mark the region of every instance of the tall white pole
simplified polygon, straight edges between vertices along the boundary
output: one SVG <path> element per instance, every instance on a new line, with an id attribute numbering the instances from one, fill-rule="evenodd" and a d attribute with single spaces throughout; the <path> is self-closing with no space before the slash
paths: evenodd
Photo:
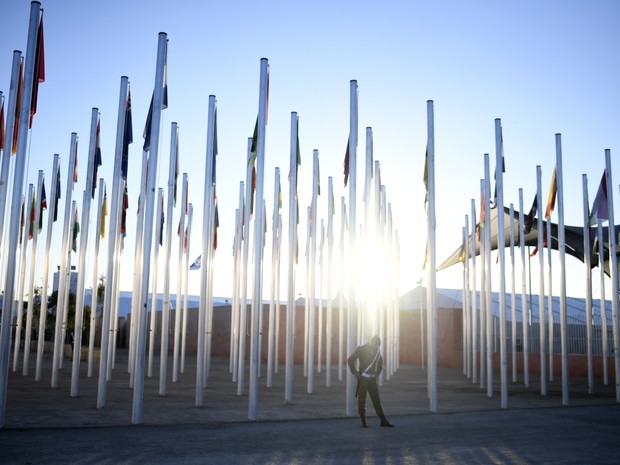
<path id="1" fill-rule="evenodd" d="M 561 134 L 555 134 L 556 150 L 557 182 L 558 210 L 558 229 L 560 268 L 560 315 L 561 337 L 562 395 L 562 405 L 569 405 L 569 377 L 568 354 L 567 312 L 566 293 L 566 274 L 565 255 L 566 243 L 564 221 L 563 175 L 562 160 Z M 548 247 L 551 248 L 551 243 Z"/>
<path id="2" fill-rule="evenodd" d="M 549 369 L 548 378 L 550 382 L 554 382 L 554 327 L 553 300 L 553 287 L 552 264 L 552 236 L 551 234 L 552 224 L 550 216 L 547 220 L 546 235 L 546 242 L 548 245 L 547 251 L 548 261 L 547 265 L 548 269 L 548 282 L 547 305 L 547 316 L 548 320 L 547 324 L 548 336 L 548 363 Z M 541 254 L 543 251 L 541 248 Z"/>
<path id="3" fill-rule="evenodd" d="M 243 181 L 240 181 L 239 192 L 239 206 L 236 212 L 236 227 L 235 240 L 233 250 L 234 265 L 233 276 L 233 296 L 231 312 L 231 339 L 230 362 L 230 370 L 232 374 L 232 381 L 237 383 L 237 375 L 239 340 L 240 335 L 239 328 L 240 312 L 241 308 L 239 292 L 240 292 L 242 250 L 243 232 L 244 227 L 243 222 L 245 206 L 244 199 L 244 194 L 245 190 Z"/>
<path id="4" fill-rule="evenodd" d="M 41 381 L 42 375 L 42 360 L 43 356 L 47 311 L 47 303 L 51 247 L 53 224 L 56 211 L 55 199 L 58 193 L 57 193 L 59 170 L 59 155 L 55 153 L 54 157 L 51 182 L 50 203 L 48 210 L 48 218 L 45 249 L 41 295 L 41 301 L 36 363 L 35 374 L 35 381 Z"/>
<path id="5" fill-rule="evenodd" d="M 183 261 L 185 241 L 185 227 L 186 209 L 188 194 L 188 173 L 183 173 L 182 195 L 179 225 L 179 238 L 177 264 L 177 289 L 175 301 L 175 324 L 174 333 L 173 356 L 173 374 L 172 381 L 177 383 L 180 369 L 180 348 L 182 334 L 181 330 L 182 318 L 182 297 L 183 275 Z"/>
<path id="6" fill-rule="evenodd" d="M 104 408 L 106 400 L 107 374 L 108 357 L 110 334 L 110 317 L 112 310 L 112 306 L 115 260 L 115 255 L 120 227 L 117 220 L 120 216 L 120 206 L 121 188 L 124 184 L 121 167 L 122 163 L 124 145 L 126 116 L 128 103 L 128 79 L 125 75 L 121 78 L 118 113 L 112 190 L 112 195 L 108 241 L 106 284 L 104 294 L 104 303 L 102 319 L 101 342 L 98 387 L 97 408 Z"/>
<path id="7" fill-rule="evenodd" d="M 486 361 L 487 374 L 486 378 L 487 382 L 487 396 L 490 398 L 493 394 L 493 374 L 494 366 L 493 357 L 494 353 L 493 338 L 493 312 L 491 255 L 492 250 L 491 241 L 491 233 L 492 225 L 490 205 L 490 197 L 491 193 L 490 184 L 490 162 L 488 154 L 484 154 L 485 182 L 485 194 L 484 199 L 485 216 L 487 224 L 484 231 L 485 251 L 486 281 L 485 285 L 486 299 L 486 322 L 485 326 L 486 332 L 486 349 L 487 363 Z"/>
<path id="8" fill-rule="evenodd" d="M 146 324 L 148 304 L 148 293 L 151 262 L 153 220 L 155 205 L 155 190 L 157 175 L 159 140 L 161 121 L 161 112 L 163 104 L 163 91 L 164 65 L 166 61 L 167 37 L 166 33 L 160 32 L 158 36 L 158 43 L 153 101 L 151 144 L 149 156 L 147 195 L 145 201 L 145 217 L 144 222 L 145 226 L 142 269 L 143 275 L 139 312 L 140 318 L 138 326 L 137 350 L 135 379 L 133 395 L 132 424 L 137 424 L 141 423 L 143 395 L 146 336 Z"/>
<path id="9" fill-rule="evenodd" d="M 592 293 L 591 248 L 590 235 L 589 214 L 588 181 L 586 174 L 582 174 L 583 212 L 584 223 L 583 230 L 584 252 L 585 283 L 586 287 L 585 303 L 586 307 L 586 343 L 587 365 L 588 393 L 591 394 L 594 392 L 593 360 L 592 342 L 593 342 L 592 310 Z"/>
<path id="10" fill-rule="evenodd" d="M 94 238 L 95 238 L 92 282 L 91 301 L 91 310 L 90 319 L 88 355 L 87 374 L 89 378 L 93 376 L 94 358 L 94 349 L 96 333 L 98 306 L 98 265 L 100 244 L 102 236 L 102 230 L 105 220 L 103 208 L 106 190 L 106 185 L 104 180 L 100 177 L 99 182 L 99 194 L 97 206 L 97 217 Z"/>
<path id="11" fill-rule="evenodd" d="M 285 393 L 284 397 L 286 403 L 292 403 L 292 390 L 294 363 L 295 329 L 294 324 L 296 307 L 295 306 L 295 275 L 296 251 L 298 246 L 297 227 L 297 183 L 298 155 L 299 151 L 298 142 L 298 117 L 296 112 L 291 112 L 291 119 L 290 147 L 289 166 L 289 212 L 288 235 L 288 264 L 287 301 L 286 324 L 286 345 L 285 368 Z"/>
<path id="12" fill-rule="evenodd" d="M 72 223 L 71 219 L 72 215 L 72 193 L 74 182 L 74 176 L 75 164 L 77 153 L 77 133 L 72 133 L 71 138 L 69 162 L 67 169 L 65 204 L 62 244 L 59 274 L 59 280 L 56 311 L 56 320 L 54 338 L 54 350 L 52 368 L 52 374 L 51 387 L 57 389 L 60 364 L 60 360 L 63 356 L 63 348 L 64 342 L 62 337 L 64 320 L 63 315 L 63 310 L 66 304 L 66 290 L 68 285 L 67 280 L 70 273 L 70 239 Z"/>
<path id="13" fill-rule="evenodd" d="M 346 221 L 347 215 L 345 201 L 345 197 L 341 196 L 341 201 L 340 236 L 339 246 L 340 250 L 340 275 L 339 280 L 340 284 L 339 301 L 339 324 L 338 347 L 338 380 L 342 382 L 346 368 L 344 359 L 345 349 L 345 304 L 344 300 L 345 286 L 345 234 L 347 219 Z"/>
<path id="14" fill-rule="evenodd" d="M 44 175 L 42 170 L 39 170 L 36 194 L 36 203 L 30 207 L 35 209 L 34 214 L 34 218 L 31 218 L 32 222 L 31 230 L 33 231 L 29 276 L 28 304 L 27 309 L 27 319 L 25 331 L 24 346 L 23 373 L 23 377 L 28 375 L 30 353 L 32 321 L 33 317 L 33 304 L 35 271 L 37 260 L 38 227 L 41 211 L 40 207 L 43 183 Z"/>
<path id="15" fill-rule="evenodd" d="M 82 340 L 83 317 L 85 296 L 86 260 L 89 232 L 91 203 L 94 179 L 94 174 L 95 152 L 97 148 L 97 129 L 99 118 L 99 112 L 97 108 L 93 108 L 91 114 L 91 124 L 87 168 L 86 185 L 83 194 L 81 227 L 80 244 L 78 262 L 77 291 L 75 309 L 75 321 L 71 384 L 71 397 L 77 397 L 79 390 L 79 375 Z"/>
<path id="16" fill-rule="evenodd" d="M 613 344 L 614 354 L 614 368 L 616 388 L 616 402 L 620 402 L 620 356 L 618 353 L 620 349 L 620 331 L 618 327 L 618 302 L 619 294 L 617 250 L 614 215 L 613 198 L 613 187 L 611 165 L 611 158 L 610 149 L 605 149 L 606 173 L 606 183 L 608 187 L 608 211 L 609 217 L 608 221 L 609 235 L 609 253 L 611 262 L 609 267 L 612 289 L 612 323 L 614 346 Z"/>
<path id="17" fill-rule="evenodd" d="M 472 253 L 471 254 L 471 285 L 472 329 L 472 350 L 473 354 L 472 361 L 472 383 L 478 383 L 478 332 L 479 308 L 477 298 L 477 288 L 476 283 L 477 279 L 476 268 L 476 250 L 477 246 L 476 241 L 476 212 L 475 199 L 471 199 L 471 238 L 470 245 Z"/>
<path id="18" fill-rule="evenodd" d="M 540 383 L 541 395 L 546 396 L 547 392 L 546 361 L 546 352 L 545 307 L 544 272 L 544 256 L 543 249 L 544 245 L 543 238 L 543 215 L 540 208 L 537 217 L 537 221 L 538 239 L 537 246 L 539 258 L 539 301 L 538 299 L 539 315 L 540 371 Z M 541 188 L 541 168 L 539 164 L 536 166 L 537 184 L 537 199 L 542 199 Z"/>
<path id="19" fill-rule="evenodd" d="M 178 127 L 176 122 L 171 122 L 171 132 L 169 166 L 167 187 L 166 230 L 166 236 L 164 248 L 164 281 L 161 334 L 159 395 L 164 397 L 167 393 L 167 372 L 169 345 L 170 303 L 170 261 L 172 249 L 173 219 L 173 212 L 175 200 L 174 193 L 176 181 L 177 164 L 177 155 Z"/>
<path id="20" fill-rule="evenodd" d="M 487 280 L 486 271 L 486 256 L 487 252 L 486 247 L 486 231 L 489 226 L 486 222 L 487 221 L 485 203 L 486 195 L 486 184 L 485 179 L 480 179 L 481 219 L 481 229 L 479 233 L 479 242 L 481 262 L 480 280 L 481 284 L 480 289 L 480 389 L 484 389 L 486 382 L 486 331 L 487 311 L 486 284 Z M 485 177 L 487 167 L 486 156 L 485 158 Z M 485 223 L 482 222 L 482 215 L 485 215 Z"/>
<path id="21" fill-rule="evenodd" d="M 319 154 L 316 148 L 313 152 L 313 171 L 312 198 L 310 220 L 310 276 L 309 309 L 308 354 L 308 363 L 307 392 L 310 394 L 314 393 L 315 386 L 314 379 L 315 343 L 315 337 L 317 329 L 316 314 L 317 309 L 316 296 L 316 272 L 317 232 L 318 210 L 317 206 L 318 198 Z"/>
<path id="22" fill-rule="evenodd" d="M 260 65 L 260 76 L 257 141 L 256 166 L 256 203 L 257 211 L 255 232 L 254 255 L 255 278 L 253 293 L 250 344 L 250 370 L 248 420 L 256 420 L 257 416 L 258 386 L 258 369 L 260 353 L 259 340 L 259 329 L 262 304 L 262 267 L 264 228 L 264 174 L 265 152 L 265 138 L 266 132 L 269 67 L 267 58 L 261 58 Z"/>
<path id="23" fill-rule="evenodd" d="M 185 373 L 185 367 L 187 340 L 188 307 L 188 277 L 190 262 L 190 253 L 191 235 L 193 212 L 193 206 L 190 202 L 188 206 L 186 240 L 187 242 L 183 270 L 184 289 L 183 294 L 183 308 L 182 331 L 181 352 L 180 373 Z"/>
<path id="24" fill-rule="evenodd" d="M 358 88 L 356 80 L 350 80 L 350 117 L 348 151 L 349 155 L 348 175 L 349 191 L 349 246 L 348 269 L 348 292 L 347 313 L 348 317 L 347 326 L 347 357 L 351 355 L 357 346 L 356 328 L 357 324 L 356 311 L 355 280 L 356 266 L 355 262 L 356 254 L 356 230 L 357 226 L 356 213 L 357 178 L 358 113 Z M 355 379 L 349 369 L 347 373 L 346 382 L 346 414 L 352 417 L 355 413 Z"/>
<path id="25" fill-rule="evenodd" d="M 462 332 L 461 336 L 462 340 L 463 364 L 463 373 L 467 378 L 471 377 L 470 330 L 471 325 L 470 318 L 469 287 L 468 283 L 469 279 L 469 269 L 468 264 L 470 251 L 467 240 L 469 233 L 469 218 L 467 214 L 465 216 L 465 224 L 462 228 L 463 265 L 462 286 Z"/>
<path id="26" fill-rule="evenodd" d="M 602 222 L 599 218 L 597 222 L 598 252 L 599 254 L 600 291 L 601 326 L 602 350 L 603 374 L 603 384 L 608 385 L 608 334 L 607 327 L 608 329 L 605 292 L 604 245 Z"/>
<path id="27" fill-rule="evenodd" d="M 529 387 L 529 355 L 530 351 L 529 344 L 529 328 L 530 320 L 528 316 L 526 281 L 526 256 L 524 226 L 523 197 L 523 189 L 519 187 L 519 242 L 521 258 L 521 302 L 522 324 L 523 354 L 523 365 L 524 383 L 526 387 Z"/>
<path id="28" fill-rule="evenodd" d="M 272 261 L 270 285 L 270 299 L 268 321 L 268 355 L 267 378 L 266 387 L 271 387 L 273 382 L 274 362 L 275 321 L 275 308 L 279 299 L 275 295 L 276 287 L 276 276 L 278 237 L 279 213 L 280 173 L 280 168 L 276 166 L 274 176 L 274 191 L 272 221 Z"/>
<path id="29" fill-rule="evenodd" d="M 6 119 L 5 144 L 1 163 L 0 180 L 0 245 L 5 244 L 4 231 L 7 204 L 12 200 L 8 195 L 9 178 L 11 162 L 11 155 L 13 142 L 15 123 L 15 109 L 18 104 L 17 99 L 18 90 L 20 79 L 20 65 L 22 61 L 22 54 L 18 49 L 13 52 L 12 68 L 10 82 L 10 87 L 7 105 L 5 106 L 7 121 Z M 4 247 L 2 253 L 3 258 L 7 255 Z M 7 263 L 4 259 L 0 263 Z M 31 20 L 33 14 L 31 11 Z"/>
<path id="30" fill-rule="evenodd" d="M 512 364 L 512 382 L 517 382 L 517 320 L 516 297 L 515 255 L 514 251 L 515 245 L 514 216 L 514 206 L 511 202 L 509 206 L 510 228 L 510 250 L 511 272 L 511 342 Z"/>
<path id="31" fill-rule="evenodd" d="M 436 414 L 438 405 L 437 400 L 437 330 L 436 285 L 436 262 L 435 239 L 436 229 L 435 206 L 435 158 L 434 135 L 434 113 L 433 100 L 427 102 L 427 144 L 428 162 L 428 230 L 429 258 L 428 265 L 428 307 L 429 311 L 428 328 L 429 337 L 428 342 L 429 346 L 428 349 L 429 361 L 428 365 L 429 373 L 429 410 Z"/>
<path id="32" fill-rule="evenodd" d="M 201 281 L 199 311 L 196 382 L 195 405 L 200 406 L 204 405 L 204 384 L 206 375 L 205 370 L 205 356 L 208 303 L 210 259 L 209 240 L 209 234 L 211 230 L 211 223 L 213 203 L 213 195 L 212 190 L 214 165 L 213 167 L 214 151 L 216 103 L 215 95 L 209 95 L 208 114 L 207 141 L 203 198 L 203 216 L 201 250 Z"/>
<path id="33" fill-rule="evenodd" d="M 327 238 L 327 303 L 326 326 L 326 386 L 329 387 L 332 385 L 332 353 L 333 331 L 333 248 L 334 250 L 333 224 L 334 208 L 333 179 L 330 175 L 328 181 Z"/>
<path id="34" fill-rule="evenodd" d="M 159 250 L 163 240 L 163 226 L 162 221 L 164 197 L 163 188 L 158 188 L 157 198 L 156 196 L 157 207 L 155 220 L 156 226 L 156 245 L 153 249 L 153 261 L 154 265 L 151 298 L 150 324 L 149 331 L 149 348 L 147 370 L 147 375 L 149 378 L 153 376 L 153 367 L 155 347 L 155 340 L 157 325 L 157 298 L 159 258 Z"/>
<path id="35" fill-rule="evenodd" d="M 506 337 L 506 300 L 505 277 L 505 231 L 504 226 L 505 220 L 503 194 L 503 166 L 502 131 L 500 119 L 495 119 L 496 162 L 496 188 L 497 192 L 496 207 L 498 218 L 498 249 L 500 272 L 500 288 L 499 292 L 500 316 L 500 364 L 501 368 L 500 372 L 501 384 L 501 407 L 505 409 L 508 404 Z"/>
<path id="36" fill-rule="evenodd" d="M 250 228 L 252 199 L 253 191 L 253 169 L 254 164 L 250 162 L 252 155 L 251 151 L 252 143 L 252 138 L 248 138 L 247 151 L 248 164 L 246 170 L 246 191 L 245 206 L 243 214 L 243 252 L 241 276 L 240 301 L 239 336 L 237 388 L 237 395 L 241 396 L 244 391 L 245 367 L 245 358 L 247 334 L 247 318 L 248 310 L 247 297 L 249 258 Z"/>

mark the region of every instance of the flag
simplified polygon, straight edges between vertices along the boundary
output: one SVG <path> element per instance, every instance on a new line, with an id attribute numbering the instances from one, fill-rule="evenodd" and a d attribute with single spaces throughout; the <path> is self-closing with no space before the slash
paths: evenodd
<path id="1" fill-rule="evenodd" d="M 74 167 L 73 181 L 74 183 L 78 182 L 78 143 L 76 139 L 76 151 Z"/>
<path id="2" fill-rule="evenodd" d="M 554 169 L 551 182 L 549 195 L 545 213 L 545 217 L 547 220 L 550 219 L 551 214 L 554 209 L 557 191 L 557 165 Z"/>
<path id="3" fill-rule="evenodd" d="M 97 126 L 96 131 L 96 140 L 95 155 L 93 167 L 93 180 L 91 198 L 94 199 L 96 187 L 97 187 L 98 167 L 102 165 L 101 149 L 100 140 L 100 118 L 98 118 Z"/>
<path id="4" fill-rule="evenodd" d="M 61 187 L 60 170 L 58 170 L 57 173 L 56 185 L 54 203 L 54 213 L 53 222 L 56 222 L 58 217 L 58 206 L 59 200 L 61 197 Z"/>
<path id="5" fill-rule="evenodd" d="M 254 205 L 254 199 L 256 187 L 256 167 L 254 166 L 252 170 L 251 192 L 250 207 L 250 217 L 254 216 L 253 215 Z"/>
<path id="6" fill-rule="evenodd" d="M 179 171 L 179 142 L 178 144 L 179 132 L 178 127 L 177 125 L 176 132 L 176 148 L 175 153 L 176 151 L 175 166 L 175 176 L 173 196 L 174 205 L 176 208 L 177 192 L 177 187 Z"/>
<path id="7" fill-rule="evenodd" d="M 5 136 L 5 126 L 4 107 L 4 96 L 0 104 L 0 150 L 4 150 Z"/>
<path id="8" fill-rule="evenodd" d="M 146 153 L 150 150 L 151 142 L 152 122 L 153 114 L 154 96 L 154 92 L 153 92 L 151 100 L 143 133 L 144 142 L 143 149 Z M 168 98 L 167 75 L 167 41 L 166 46 L 164 61 L 163 89 L 162 102 L 162 109 L 166 109 L 168 105 Z"/>
<path id="9" fill-rule="evenodd" d="M 477 226 L 477 241 L 480 242 L 482 229 L 486 226 L 486 219 L 485 198 L 484 194 L 483 192 L 481 200 L 480 215 L 480 219 Z"/>
<path id="10" fill-rule="evenodd" d="M 15 118 L 11 151 L 12 155 L 17 153 L 18 138 L 19 126 L 20 115 L 20 111 L 23 89 L 23 75 L 24 59 L 22 56 L 20 63 L 20 67 L 17 88 L 16 99 L 15 114 Z"/>
<path id="11" fill-rule="evenodd" d="M 589 218 L 589 226 L 593 226 L 599 220 L 609 220 L 608 205 L 608 201 L 606 179 L 606 170 L 604 170 L 598 190 L 595 198 Z"/>
<path id="12" fill-rule="evenodd" d="M 537 212 L 537 193 L 534 198 L 534 200 L 530 210 L 525 219 L 524 224 L 524 233 L 526 234 L 530 232 L 534 222 Z"/>
<path id="13" fill-rule="evenodd" d="M 30 222 L 28 236 L 29 241 L 33 238 L 34 232 L 34 225 L 36 214 L 36 199 L 35 194 L 33 191 L 32 201 L 31 199 L 30 218 Z"/>
<path id="14" fill-rule="evenodd" d="M 217 238 L 218 238 L 219 218 L 219 213 L 218 209 L 217 198 L 216 201 L 214 219 L 214 232 L 213 245 L 213 249 L 216 250 L 218 241 Z"/>
<path id="15" fill-rule="evenodd" d="M 43 214 L 43 210 L 47 209 L 47 205 L 46 194 L 45 184 L 44 179 L 42 183 L 40 206 L 39 204 L 39 217 L 38 228 L 40 232 L 42 230 Z"/>
<path id="16" fill-rule="evenodd" d="M 253 132 L 252 138 L 251 149 L 250 148 L 251 155 L 248 160 L 248 166 L 250 166 L 254 164 L 256 159 L 257 154 L 257 150 L 258 128 L 258 116 L 257 116 L 254 129 Z"/>
<path id="17" fill-rule="evenodd" d="M 129 90 L 126 102 L 125 118 L 125 122 L 123 140 L 123 148 L 121 166 L 121 175 L 125 180 L 127 179 L 128 165 L 128 156 L 129 144 L 133 143 L 133 130 L 132 123 L 131 100 L 131 95 Z"/>
<path id="18" fill-rule="evenodd" d="M 423 174 L 423 180 L 425 188 L 425 192 L 424 207 L 426 211 L 428 208 L 428 148 L 427 146 L 425 153 L 425 162 Z"/>
<path id="19" fill-rule="evenodd" d="M 127 187 L 125 186 L 123 205 L 121 220 L 121 230 L 120 230 L 122 237 L 126 237 L 126 226 L 127 208 L 129 207 L 129 203 Z"/>
<path id="20" fill-rule="evenodd" d="M 22 244 L 25 224 L 25 218 L 24 203 L 24 199 L 22 196 L 21 207 L 20 228 L 19 243 Z"/>
<path id="21" fill-rule="evenodd" d="M 195 270 L 200 269 L 201 265 L 201 256 L 198 256 L 195 260 L 191 265 L 189 269 L 191 270 Z"/>
<path id="22" fill-rule="evenodd" d="M 39 83 L 44 82 L 45 80 L 44 46 L 43 31 L 43 13 L 41 13 L 41 17 L 39 22 L 35 52 L 34 70 L 32 86 L 31 103 L 30 111 L 29 128 L 32 126 L 33 117 L 37 110 L 38 88 Z"/>
<path id="23" fill-rule="evenodd" d="M 344 184 L 345 188 L 347 185 L 349 174 L 349 142 L 347 142 L 347 144 L 344 161 L 343 166 L 344 164 L 344 173 L 343 171 L 344 177 Z"/>
<path id="24" fill-rule="evenodd" d="M 548 247 L 547 236 L 546 227 L 546 223 L 543 223 L 543 247 Z M 532 257 L 536 255 L 538 251 L 538 244 L 529 256 Z"/>
<path id="25" fill-rule="evenodd" d="M 104 196 L 102 208 L 101 213 L 100 230 L 100 234 L 101 238 L 105 238 L 105 220 L 108 214 L 107 190 L 107 188 L 106 187 L 104 190 Z"/>
<path id="26" fill-rule="evenodd" d="M 78 219 L 78 211 L 77 206 L 75 210 L 74 223 L 73 231 L 72 244 L 72 250 L 77 253 L 77 238 L 80 231 L 80 227 Z"/>
<path id="27" fill-rule="evenodd" d="M 213 151 L 212 174 L 212 183 L 215 184 L 216 182 L 216 163 L 218 152 L 217 129 L 217 108 L 215 109 L 214 118 L 214 134 Z"/>
<path id="28" fill-rule="evenodd" d="M 160 220 L 159 239 L 159 245 L 161 246 L 163 245 L 164 227 L 165 220 L 164 209 L 164 200 L 162 195 L 161 200 L 162 205 L 161 210 Z"/>
<path id="29" fill-rule="evenodd" d="M 503 142 L 503 133 L 500 133 L 501 145 L 501 157 L 502 169 L 502 173 L 505 173 L 504 147 Z M 495 208 L 497 201 L 497 190 L 496 175 L 497 171 L 495 171 L 494 174 L 494 179 L 495 183 L 493 200 L 491 204 L 491 208 Z"/>

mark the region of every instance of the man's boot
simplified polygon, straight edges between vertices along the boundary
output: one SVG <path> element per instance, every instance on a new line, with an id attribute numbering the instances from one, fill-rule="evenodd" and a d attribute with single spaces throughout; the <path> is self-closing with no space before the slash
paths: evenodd
<path id="1" fill-rule="evenodd" d="M 383 427 L 393 427 L 394 425 L 389 422 L 385 416 L 386 415 L 381 415 L 380 418 L 381 419 L 380 426 Z"/>
<path id="2" fill-rule="evenodd" d="M 364 414 L 360 414 L 361 426 L 362 428 L 366 428 L 368 427 L 366 422 L 366 418 Z"/>

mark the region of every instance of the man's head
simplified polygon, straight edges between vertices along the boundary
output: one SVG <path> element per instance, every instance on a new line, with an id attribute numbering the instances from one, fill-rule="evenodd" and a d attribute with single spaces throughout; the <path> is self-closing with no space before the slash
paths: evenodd
<path id="1" fill-rule="evenodd" d="M 381 341 L 379 337 L 380 336 L 374 335 L 370 340 L 370 344 L 371 344 L 378 347 L 381 345 Z"/>

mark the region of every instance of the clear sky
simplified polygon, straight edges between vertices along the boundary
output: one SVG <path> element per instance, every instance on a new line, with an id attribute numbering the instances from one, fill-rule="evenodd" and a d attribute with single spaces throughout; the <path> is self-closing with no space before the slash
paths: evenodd
<path id="1" fill-rule="evenodd" d="M 349 81 L 355 78 L 359 87 L 358 191 L 361 200 L 365 127 L 374 129 L 374 159 L 381 162 L 381 174 L 401 242 L 401 294 L 414 287 L 419 279 L 426 238 L 423 173 L 426 138 L 426 101 L 435 101 L 437 238 L 437 265 L 460 245 L 464 215 L 470 213 L 472 197 L 478 205 L 484 153 L 495 154 L 494 118 L 502 119 L 505 153 L 504 200 L 518 208 L 518 188 L 523 187 L 526 210 L 531 205 L 536 187 L 536 165 L 541 165 L 545 203 L 555 160 L 555 133 L 562 133 L 566 224 L 582 225 L 581 173 L 587 173 L 592 200 L 604 168 L 604 149 L 611 148 L 616 196 L 620 169 L 620 95 L 619 76 L 620 4 L 614 0 L 482 1 L 291 1 L 171 2 L 44 0 L 46 82 L 40 85 L 38 110 L 32 129 L 27 183 L 36 183 L 37 169 L 44 169 L 49 193 L 53 154 L 60 153 L 62 179 L 66 179 L 71 131 L 79 135 L 79 179 L 73 196 L 81 202 L 85 181 L 90 114 L 93 107 L 100 109 L 103 161 L 100 173 L 111 187 L 120 76 L 129 76 L 132 98 L 134 136 L 129 165 L 129 217 L 123 270 L 131 270 L 142 147 L 141 135 L 153 88 L 158 31 L 167 32 L 169 105 L 163 113 L 158 187 L 166 187 L 171 121 L 180 126 L 180 171 L 189 173 L 190 199 L 195 209 L 191 258 L 200 254 L 208 95 L 217 97 L 219 154 L 217 172 L 220 224 L 214 288 L 216 296 L 229 296 L 232 288 L 232 244 L 239 185 L 245 176 L 247 138 L 251 136 L 258 108 L 259 60 L 265 56 L 270 62 L 270 102 L 266 141 L 265 197 L 269 219 L 273 210 L 273 169 L 280 166 L 284 197 L 283 222 L 287 224 L 290 112 L 299 114 L 302 163 L 300 170 L 300 264 L 305 246 L 305 211 L 311 199 L 312 149 L 319 149 L 322 196 L 319 200 L 319 218 L 327 218 L 327 177 L 333 176 L 336 205 L 344 194 L 342 167 L 349 127 Z M 0 90 L 8 96 L 12 50 L 25 50 L 30 1 L 14 0 L 0 6 Z M 583 266 L 568 256 L 569 296 L 583 293 Z M 461 288 L 461 266 L 438 273 L 438 287 Z M 193 271 L 189 293 L 198 294 L 198 273 Z M 297 293 L 303 293 L 303 270 L 300 266 Z M 54 231 L 55 244 L 61 243 L 60 222 Z M 120 286 L 130 291 L 131 275 Z M 175 233 L 180 210 L 173 215 Z M 171 248 L 177 257 L 176 234 Z M 265 255 L 270 258 L 270 234 Z"/>

